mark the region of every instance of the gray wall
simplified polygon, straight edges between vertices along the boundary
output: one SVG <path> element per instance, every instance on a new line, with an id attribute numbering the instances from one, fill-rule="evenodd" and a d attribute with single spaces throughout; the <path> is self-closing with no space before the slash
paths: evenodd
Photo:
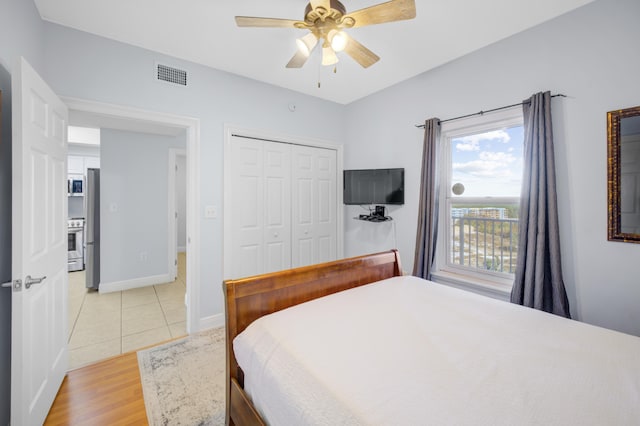
<path id="1" fill-rule="evenodd" d="M 223 192 L 223 154 L 224 124 L 229 123 L 242 127 L 296 136 L 322 139 L 341 144 L 344 131 L 344 106 L 304 95 L 146 50 L 49 23 L 45 23 L 46 80 L 59 95 L 87 99 L 198 118 L 201 126 L 201 150 L 200 154 L 201 182 L 200 204 L 201 220 L 200 311 L 203 318 L 223 313 L 222 276 L 223 257 L 222 218 L 204 219 L 204 205 L 214 205 L 222 212 Z M 153 72 L 156 60 L 189 71 L 189 87 L 179 87 L 154 81 Z M 290 112 L 288 106 L 291 102 L 297 105 L 295 112 Z"/>
<path id="2" fill-rule="evenodd" d="M 11 281 L 11 70 L 19 56 L 24 56 L 37 71 L 43 71 L 43 24 L 32 1 L 16 0 L 0 0 L 0 91 L 2 91 L 2 99 L 0 125 L 0 282 Z M 10 415 L 10 375 L 11 341 L 11 292 L 7 289 L 0 289 L 0 424 L 4 425 L 9 423 Z"/>
<path id="3" fill-rule="evenodd" d="M 176 157 L 176 163 L 178 167 L 178 171 L 176 175 L 176 209 L 178 214 L 177 227 L 177 246 L 180 248 L 186 248 L 186 186 L 186 156 L 181 155 Z"/>
<path id="4" fill-rule="evenodd" d="M 101 238 L 100 248 L 101 254 L 101 284 L 154 276 L 168 273 L 168 188 L 169 148 L 185 148 L 186 135 L 173 136 L 163 136 L 108 129 L 101 129 L 101 170 L 100 174 L 101 186 L 100 190 Z"/>
<path id="5" fill-rule="evenodd" d="M 640 105 L 640 57 L 638 53 L 640 4 L 637 0 L 599 0 L 575 11 L 351 104 L 347 108 L 347 123 L 345 150 L 345 168 L 406 167 L 406 205 L 391 211 L 397 227 L 397 239 L 405 270 L 412 270 L 423 132 L 413 126 L 435 116 L 444 119 L 517 102 L 538 91 L 550 90 L 554 93 L 565 93 L 569 98 L 552 100 L 556 152 L 560 225 L 564 275 L 574 317 L 589 323 L 640 335 L 640 286 L 637 280 L 640 245 L 607 242 L 607 180 L 606 111 Z M 385 248 L 384 235 L 369 245 L 356 241 L 360 224 L 349 219 L 357 213 L 357 208 L 348 208 L 345 217 L 347 238 L 345 252 L 350 255 Z M 426 45 L 422 54 L 429 54 Z"/>

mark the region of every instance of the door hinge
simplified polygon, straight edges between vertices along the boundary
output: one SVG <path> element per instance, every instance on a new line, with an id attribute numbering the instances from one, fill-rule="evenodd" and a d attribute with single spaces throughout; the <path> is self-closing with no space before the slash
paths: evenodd
<path id="1" fill-rule="evenodd" d="M 178 264 L 178 262 L 176 258 L 175 260 L 175 263 L 174 263 L 176 267 Z"/>
<path id="2" fill-rule="evenodd" d="M 22 289 L 22 279 L 18 279 L 11 282 L 2 283 L 0 287 L 6 288 L 11 287 L 15 292 L 23 290 Z"/>

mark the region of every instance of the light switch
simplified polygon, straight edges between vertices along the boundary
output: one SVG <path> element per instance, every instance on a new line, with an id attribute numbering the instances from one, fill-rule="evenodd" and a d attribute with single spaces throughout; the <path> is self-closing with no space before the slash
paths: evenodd
<path id="1" fill-rule="evenodd" d="M 109 211 L 112 212 L 117 212 L 118 208 L 118 207 L 117 203 L 111 203 L 109 206 Z"/>
<path id="2" fill-rule="evenodd" d="M 205 206 L 205 218 L 217 218 L 217 210 L 215 206 Z"/>

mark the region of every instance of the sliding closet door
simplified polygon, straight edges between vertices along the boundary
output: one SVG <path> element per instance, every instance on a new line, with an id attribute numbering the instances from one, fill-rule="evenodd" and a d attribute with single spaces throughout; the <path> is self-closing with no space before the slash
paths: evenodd
<path id="1" fill-rule="evenodd" d="M 230 271 L 224 272 L 227 278 L 237 278 L 290 268 L 291 262 L 291 196 L 291 161 L 289 145 L 233 136 L 231 147 L 231 181 L 228 186 L 230 193 L 227 200 L 230 204 L 230 214 L 225 219 L 227 231 L 231 233 L 231 254 Z"/>
<path id="2" fill-rule="evenodd" d="M 292 173 L 292 221 L 293 225 L 292 254 L 292 266 L 295 267 L 334 260 L 337 256 L 337 219 L 336 214 L 337 192 L 336 151 L 332 150 L 297 145 L 292 147 L 293 166 Z"/>

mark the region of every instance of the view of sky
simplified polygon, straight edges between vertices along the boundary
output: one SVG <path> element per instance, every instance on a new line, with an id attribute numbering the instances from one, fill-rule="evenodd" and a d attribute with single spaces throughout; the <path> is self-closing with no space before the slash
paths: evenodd
<path id="1" fill-rule="evenodd" d="M 517 126 L 510 128 L 496 130 L 480 134 L 475 134 L 453 139 L 451 145 L 452 173 L 451 185 L 461 182 L 464 186 L 463 196 L 481 197 L 485 196 L 502 197 L 520 196 L 523 166 L 523 126 Z"/>

